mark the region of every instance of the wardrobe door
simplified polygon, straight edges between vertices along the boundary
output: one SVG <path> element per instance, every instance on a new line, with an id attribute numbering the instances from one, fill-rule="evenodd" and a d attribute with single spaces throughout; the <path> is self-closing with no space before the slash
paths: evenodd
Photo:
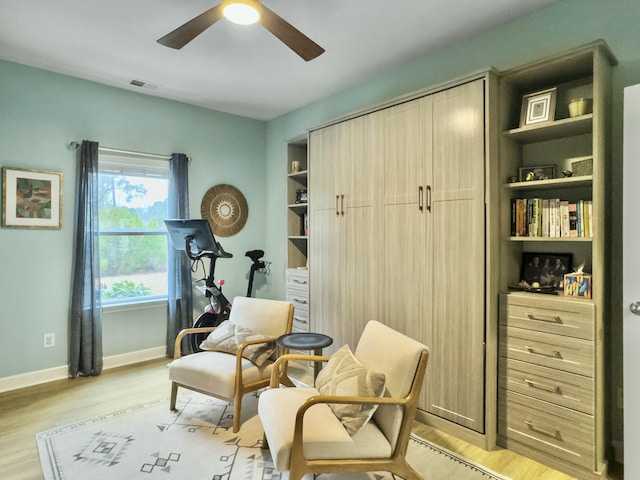
<path id="1" fill-rule="evenodd" d="M 427 378 L 428 410 L 437 415 L 482 433 L 484 429 L 485 341 L 485 317 L 484 313 L 485 285 L 484 151 L 484 81 L 478 80 L 437 94 L 433 97 L 433 181 L 431 197 L 432 229 L 432 260 L 433 278 L 431 284 L 432 311 L 430 373 Z"/>
<path id="2" fill-rule="evenodd" d="M 309 203 L 311 210 L 327 209 L 337 211 L 340 207 L 339 202 L 342 191 L 343 165 L 346 160 L 344 137 L 344 124 L 336 124 L 310 133 L 309 146 L 309 171 L 310 192 Z"/>

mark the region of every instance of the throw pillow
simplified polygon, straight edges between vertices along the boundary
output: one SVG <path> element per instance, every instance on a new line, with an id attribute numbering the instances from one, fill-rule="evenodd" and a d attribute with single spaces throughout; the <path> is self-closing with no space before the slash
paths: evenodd
<path id="1" fill-rule="evenodd" d="M 355 396 L 372 397 L 380 397 L 384 394 L 385 378 L 384 373 L 370 372 L 355 358 L 347 344 L 333 354 L 326 365 L 318 374 L 315 385 L 321 395 Z M 352 436 L 370 420 L 378 405 L 346 404 L 329 404 L 334 414 L 340 419 L 348 433 Z"/>
<path id="2" fill-rule="evenodd" d="M 218 351 L 235 354 L 243 343 L 250 340 L 263 339 L 271 338 L 270 337 L 260 334 L 249 329 L 225 320 L 214 330 L 209 335 L 200 345 L 201 350 Z M 243 357 L 251 361 L 259 367 L 260 367 L 266 362 L 276 349 L 275 341 L 274 342 L 251 345 L 243 349 Z"/>

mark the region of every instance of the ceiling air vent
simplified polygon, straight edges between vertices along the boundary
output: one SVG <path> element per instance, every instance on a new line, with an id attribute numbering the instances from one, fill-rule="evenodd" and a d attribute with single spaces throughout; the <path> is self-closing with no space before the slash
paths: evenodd
<path id="1" fill-rule="evenodd" d="M 156 90 L 159 86 L 159 85 L 151 83 L 136 79 L 130 79 L 128 83 L 132 86 L 151 90 Z"/>

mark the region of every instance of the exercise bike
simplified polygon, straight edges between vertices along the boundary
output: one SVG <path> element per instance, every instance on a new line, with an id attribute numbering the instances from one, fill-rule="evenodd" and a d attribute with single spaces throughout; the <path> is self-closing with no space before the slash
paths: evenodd
<path id="1" fill-rule="evenodd" d="M 203 290 L 207 303 L 203 313 L 193 322 L 193 327 L 215 327 L 228 318 L 232 305 L 222 292 L 223 280 L 216 282 L 214 274 L 217 260 L 221 258 L 232 258 L 233 254 L 225 251 L 222 246 L 214 237 L 209 224 L 206 220 L 164 220 L 176 248 L 183 249 L 178 247 L 183 238 L 184 251 L 192 263 L 192 271 L 196 270 L 199 263 L 204 264 L 204 258 L 209 258 L 209 267 L 208 272 L 203 279 L 205 283 Z M 254 276 L 257 271 L 266 267 L 266 262 L 261 259 L 264 255 L 264 250 L 252 250 L 245 253 L 252 261 L 247 291 L 248 298 L 252 295 Z M 198 347 L 208 335 L 207 333 L 189 335 L 190 348 L 194 353 L 202 350 Z"/>

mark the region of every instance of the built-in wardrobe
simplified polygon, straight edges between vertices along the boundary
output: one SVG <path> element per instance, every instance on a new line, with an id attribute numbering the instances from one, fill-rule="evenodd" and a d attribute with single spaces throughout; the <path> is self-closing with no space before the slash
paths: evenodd
<path id="1" fill-rule="evenodd" d="M 427 344 L 431 352 L 420 404 L 420 415 L 431 424 L 488 449 L 495 444 L 496 409 L 497 288 L 489 259 L 496 255 L 492 241 L 497 178 L 494 159 L 490 109 L 494 101 L 496 76 L 489 70 L 311 129 L 308 140 L 309 239 L 309 304 L 313 330 L 333 336 L 335 348 L 347 343 L 354 348 L 366 321 L 376 319 Z"/>

